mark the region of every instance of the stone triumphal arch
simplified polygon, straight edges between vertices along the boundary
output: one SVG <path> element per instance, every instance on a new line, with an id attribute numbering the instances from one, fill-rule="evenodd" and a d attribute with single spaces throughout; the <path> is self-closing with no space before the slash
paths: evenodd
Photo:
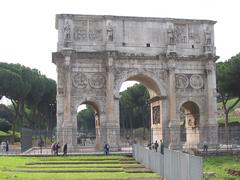
<path id="1" fill-rule="evenodd" d="M 216 59 L 214 43 L 214 27 L 215 21 L 161 18 L 131 17 L 105 16 L 60 14 L 56 18 L 56 28 L 58 32 L 58 47 L 52 58 L 57 67 L 58 80 L 57 85 L 57 138 L 60 143 L 67 143 L 72 150 L 77 149 L 77 123 L 76 119 L 77 107 L 85 102 L 91 104 L 96 109 L 96 146 L 100 148 L 104 142 L 108 142 L 113 149 L 121 147 L 120 136 L 119 113 L 119 91 L 123 82 L 127 80 L 135 80 L 144 84 L 149 91 L 150 95 L 152 141 L 163 139 L 170 148 L 180 148 L 186 145 L 198 146 L 205 140 L 212 144 L 217 143 L 216 102 L 216 87 L 215 64 Z M 182 143 L 180 133 L 185 127 L 187 135 Z"/>

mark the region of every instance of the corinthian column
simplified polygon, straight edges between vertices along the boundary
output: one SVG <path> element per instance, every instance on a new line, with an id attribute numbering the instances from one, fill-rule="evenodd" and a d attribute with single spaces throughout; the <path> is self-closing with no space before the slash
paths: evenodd
<path id="1" fill-rule="evenodd" d="M 106 135 L 107 141 L 111 147 L 112 150 L 117 150 L 119 146 L 120 132 L 119 120 L 117 119 L 116 118 L 116 112 L 118 115 L 118 105 L 115 104 L 119 101 L 115 99 L 114 94 L 114 60 L 115 52 L 108 52 L 107 67 L 107 81 L 106 104 L 106 109 L 107 121 L 105 125 L 106 129 Z"/>
<path id="2" fill-rule="evenodd" d="M 169 126 L 170 142 L 169 147 L 172 149 L 177 149 L 181 147 L 179 145 L 180 141 L 180 124 L 181 123 L 177 122 L 176 113 L 176 97 L 175 78 L 175 64 L 174 60 L 169 60 L 169 70 L 168 68 L 169 76 L 169 96 L 168 94 L 169 100 Z"/>
<path id="3" fill-rule="evenodd" d="M 77 138 L 75 137 L 76 133 L 72 131 L 74 131 L 72 119 L 71 108 L 71 90 L 72 86 L 71 73 L 71 56 L 73 52 L 73 50 L 68 49 L 60 51 L 64 55 L 64 60 L 63 69 L 65 78 L 64 79 L 64 85 L 63 104 L 63 114 L 62 133 L 62 142 L 63 144 L 68 143 L 69 150 L 73 150 L 74 145 L 76 145 L 76 143 L 74 140 Z"/>
<path id="4" fill-rule="evenodd" d="M 206 65 L 207 81 L 207 99 L 208 121 L 206 124 L 206 125 L 208 129 L 208 143 L 213 145 L 217 144 L 218 140 L 218 127 L 216 119 L 217 119 L 217 103 L 216 94 L 217 96 L 216 87 L 216 76 L 215 63 L 212 61 L 208 61 L 210 62 Z"/>

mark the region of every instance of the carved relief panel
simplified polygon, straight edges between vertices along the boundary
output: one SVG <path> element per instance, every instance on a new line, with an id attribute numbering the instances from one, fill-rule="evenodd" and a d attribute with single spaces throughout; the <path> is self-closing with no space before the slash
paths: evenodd
<path id="1" fill-rule="evenodd" d="M 79 72 L 77 73 L 73 73 L 72 78 L 72 83 L 74 87 L 80 89 L 84 89 L 88 87 L 90 87 L 96 89 L 100 89 L 104 87 L 105 85 L 105 76 L 103 74 L 99 73 L 85 73 Z"/>
<path id="2" fill-rule="evenodd" d="M 103 27 L 102 26 L 102 22 L 100 21 L 80 20 L 82 21 L 77 21 L 74 28 L 74 40 L 77 41 L 102 41 L 103 39 L 103 35 L 102 31 Z"/>
<path id="3" fill-rule="evenodd" d="M 199 26 L 200 25 L 190 24 L 188 26 L 188 38 L 191 43 L 195 43 L 197 44 L 201 43 L 201 36 L 200 36 L 201 34 Z"/>
<path id="4" fill-rule="evenodd" d="M 186 24 L 174 24 L 174 39 L 176 43 L 187 43 L 187 28 Z"/>
<path id="5" fill-rule="evenodd" d="M 155 106 L 152 108 L 153 118 L 153 124 L 160 124 L 160 106 L 158 105 L 159 106 Z"/>

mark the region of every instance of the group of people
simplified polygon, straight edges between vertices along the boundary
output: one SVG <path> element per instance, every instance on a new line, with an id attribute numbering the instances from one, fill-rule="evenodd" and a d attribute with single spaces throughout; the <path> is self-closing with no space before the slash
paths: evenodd
<path id="1" fill-rule="evenodd" d="M 156 139 L 155 143 L 151 143 L 151 141 L 148 145 L 148 147 L 151 151 L 152 149 L 155 150 L 157 153 L 159 145 Z M 160 140 L 160 153 L 163 154 L 164 154 L 164 144 L 162 140 Z"/>
<path id="2" fill-rule="evenodd" d="M 59 150 L 61 147 L 59 142 L 57 143 L 53 143 L 51 147 L 51 150 L 52 154 L 58 155 L 59 151 Z M 65 143 L 63 147 L 63 155 L 67 155 L 67 143 Z"/>
<path id="3" fill-rule="evenodd" d="M 8 141 L 5 141 L 1 142 L 1 145 L 2 151 L 8 153 L 9 149 L 9 142 Z"/>

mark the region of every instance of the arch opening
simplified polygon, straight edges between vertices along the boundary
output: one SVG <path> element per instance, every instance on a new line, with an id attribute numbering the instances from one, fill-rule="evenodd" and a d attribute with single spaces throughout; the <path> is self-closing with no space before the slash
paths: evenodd
<path id="1" fill-rule="evenodd" d="M 98 144 L 99 137 L 97 136 L 99 135 L 100 119 L 99 110 L 96 104 L 92 102 L 84 102 L 79 105 L 77 109 L 77 118 L 76 116 L 77 122 L 77 144 L 83 147 L 85 146 L 90 147 L 96 147 Z"/>
<path id="2" fill-rule="evenodd" d="M 163 137 L 163 109 L 162 107 L 163 105 L 160 92 L 160 89 L 157 83 L 151 78 L 142 74 L 138 74 L 140 75 L 135 75 L 128 78 L 126 80 L 123 84 L 122 82 L 121 90 L 125 90 L 120 92 L 120 98 L 119 102 L 120 110 L 119 116 L 120 132 L 120 139 L 122 144 L 130 144 L 135 142 L 147 145 L 156 141 L 157 139 L 158 143 Z M 127 84 L 131 84 L 128 88 L 124 87 Z"/>
<path id="3" fill-rule="evenodd" d="M 181 142 L 185 145 L 183 147 L 189 148 L 190 147 L 197 147 L 199 143 L 199 130 L 200 112 L 199 108 L 197 104 L 191 101 L 186 101 L 188 102 L 183 103 L 180 108 L 180 138 Z"/>

